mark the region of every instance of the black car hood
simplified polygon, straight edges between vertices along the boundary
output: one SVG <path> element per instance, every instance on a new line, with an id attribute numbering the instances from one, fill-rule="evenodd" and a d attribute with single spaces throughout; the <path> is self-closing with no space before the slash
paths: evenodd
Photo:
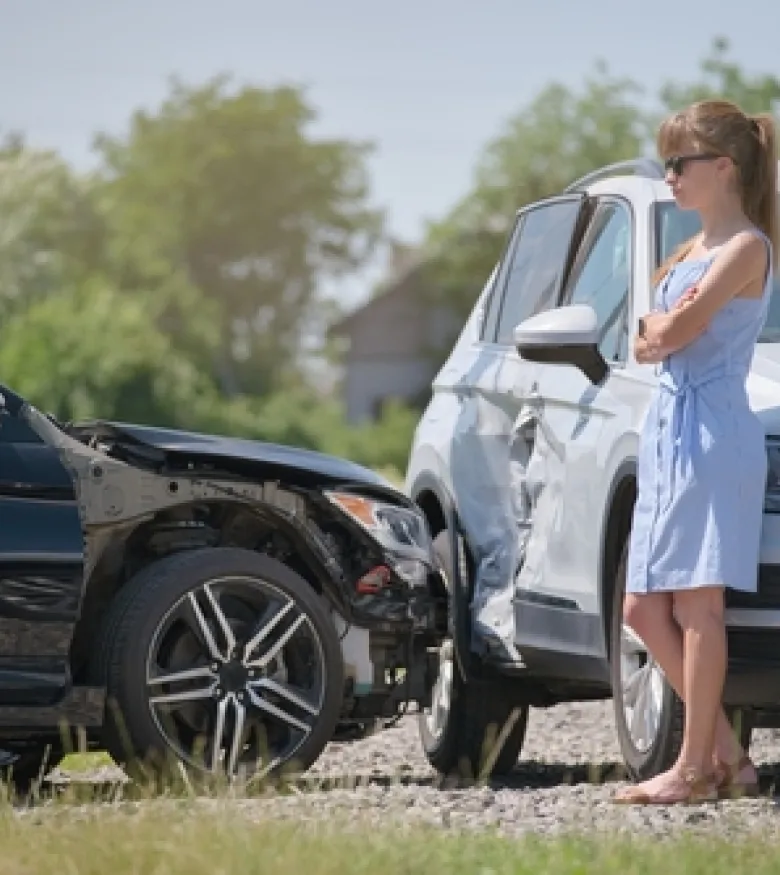
<path id="1" fill-rule="evenodd" d="M 344 459 L 309 450 L 265 442 L 117 422 L 101 421 L 92 423 L 79 423 L 73 429 L 74 433 L 139 445 L 167 455 L 207 460 L 217 466 L 221 460 L 239 461 L 269 474 L 283 470 L 296 479 L 309 482 L 313 480 L 334 483 L 356 483 L 377 487 L 383 491 L 398 492 L 389 482 L 372 470 Z"/>

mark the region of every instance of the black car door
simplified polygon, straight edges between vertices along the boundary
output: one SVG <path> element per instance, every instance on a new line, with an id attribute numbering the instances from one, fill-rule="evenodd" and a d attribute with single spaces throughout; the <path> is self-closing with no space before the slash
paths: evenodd
<path id="1" fill-rule="evenodd" d="M 68 651 L 79 609 L 83 578 L 83 540 L 81 523 L 73 484 L 55 449 L 45 444 L 23 419 L 0 409 L 0 705 L 47 705 L 55 703 L 67 690 L 69 682 Z"/>

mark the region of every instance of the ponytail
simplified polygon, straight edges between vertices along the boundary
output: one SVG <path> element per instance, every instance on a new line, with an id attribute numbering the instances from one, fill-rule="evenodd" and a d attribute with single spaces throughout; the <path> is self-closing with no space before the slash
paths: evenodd
<path id="1" fill-rule="evenodd" d="M 756 137 L 758 145 L 756 165 L 743 183 L 743 201 L 746 215 L 772 241 L 773 261 L 777 264 L 780 245 L 778 238 L 778 213 L 777 164 L 778 160 L 775 125 L 773 117 L 768 114 L 761 114 L 750 118 L 752 130 Z"/>

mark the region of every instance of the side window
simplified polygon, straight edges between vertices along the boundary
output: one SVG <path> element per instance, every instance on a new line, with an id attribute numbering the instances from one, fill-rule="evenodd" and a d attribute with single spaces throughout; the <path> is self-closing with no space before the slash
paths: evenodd
<path id="1" fill-rule="evenodd" d="M 41 439 L 29 426 L 25 421 L 16 417 L 7 414 L 0 414 L 0 444 L 21 444 L 42 443 Z"/>
<path id="2" fill-rule="evenodd" d="M 524 216 L 522 215 L 517 218 L 508 238 L 506 247 L 494 279 L 487 304 L 481 340 L 492 343 L 495 339 L 500 315 L 507 275 L 514 251 L 521 233 Z"/>
<path id="3" fill-rule="evenodd" d="M 591 305 L 596 312 L 601 333 L 599 349 L 607 362 L 625 361 L 628 350 L 628 313 L 632 263 L 632 221 L 628 209 L 618 201 L 601 203 L 595 212 L 572 271 L 566 303 Z"/>
<path id="4" fill-rule="evenodd" d="M 501 298 L 499 280 L 500 282 L 501 269 L 500 264 L 498 268 L 495 272 L 489 293 L 486 297 L 484 307 L 484 314 L 482 320 L 480 335 L 480 340 L 489 342 L 494 338 Z"/>
<path id="5" fill-rule="evenodd" d="M 549 202 L 526 212 L 514 249 L 508 254 L 504 297 L 498 322 L 497 341 L 503 344 L 512 344 L 514 327 L 525 319 L 557 305 L 561 281 L 569 252 L 572 237 L 582 203 L 580 198 Z"/>

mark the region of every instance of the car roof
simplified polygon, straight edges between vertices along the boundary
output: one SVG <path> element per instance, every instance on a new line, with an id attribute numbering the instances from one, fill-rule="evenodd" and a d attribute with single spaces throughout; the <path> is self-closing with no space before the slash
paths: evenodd
<path id="1" fill-rule="evenodd" d="M 658 162 L 642 158 L 603 167 L 572 183 L 565 192 L 582 191 L 592 195 L 621 195 L 636 203 L 668 202 L 674 200 L 671 192 L 663 177 L 663 168 Z M 778 180 L 777 187 L 780 194 L 780 160 L 778 160 Z"/>
<path id="2" fill-rule="evenodd" d="M 580 189 L 590 195 L 604 195 L 611 194 L 625 197 L 633 203 L 651 203 L 657 201 L 668 201 L 673 199 L 668 185 L 662 180 L 657 180 L 637 175 L 619 175 L 594 182 Z"/>

